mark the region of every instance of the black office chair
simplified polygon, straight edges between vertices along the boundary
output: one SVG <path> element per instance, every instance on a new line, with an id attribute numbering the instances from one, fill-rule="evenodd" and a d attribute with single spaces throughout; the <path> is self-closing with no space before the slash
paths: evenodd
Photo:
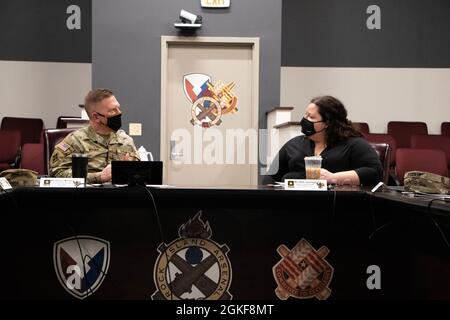
<path id="1" fill-rule="evenodd" d="M 47 172 L 45 173 L 49 174 L 50 170 L 49 166 L 50 158 L 53 152 L 56 145 L 62 140 L 70 133 L 76 130 L 76 128 L 63 128 L 59 129 L 45 129 L 44 132 L 44 167 Z"/>
<path id="2" fill-rule="evenodd" d="M 370 144 L 372 147 L 377 153 L 379 157 L 383 167 L 383 180 L 382 180 L 384 184 L 388 185 L 389 181 L 389 169 L 390 167 L 391 149 L 388 143 L 373 143 L 371 142 Z"/>

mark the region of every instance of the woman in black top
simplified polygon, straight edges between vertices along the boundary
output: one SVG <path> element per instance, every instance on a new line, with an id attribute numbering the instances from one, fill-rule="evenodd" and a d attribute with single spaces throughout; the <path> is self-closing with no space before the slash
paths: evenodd
<path id="1" fill-rule="evenodd" d="M 322 156 L 321 179 L 325 179 L 330 183 L 342 183 L 356 185 L 374 185 L 382 180 L 382 166 L 377 154 L 367 141 L 363 139 L 361 133 L 355 129 L 347 118 L 347 111 L 339 100 L 330 96 L 322 96 L 311 100 L 301 121 L 303 136 L 296 137 L 287 142 L 280 150 L 269 171 L 272 175 L 265 177 L 264 182 L 269 183 L 276 181 L 282 181 L 287 178 L 300 179 L 305 179 L 305 167 L 304 156 Z"/>

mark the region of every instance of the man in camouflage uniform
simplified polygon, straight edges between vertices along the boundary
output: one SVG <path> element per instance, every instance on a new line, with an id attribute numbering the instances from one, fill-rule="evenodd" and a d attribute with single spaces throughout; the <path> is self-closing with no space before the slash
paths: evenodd
<path id="1" fill-rule="evenodd" d="M 113 92 L 107 89 L 97 89 L 89 92 L 85 99 L 85 108 L 89 118 L 89 125 L 71 133 L 56 145 L 50 160 L 50 176 L 59 177 L 71 177 L 72 153 L 88 154 L 88 170 L 87 183 L 101 183 L 111 181 L 111 160 L 139 160 L 139 156 L 133 141 L 123 130 L 119 130 L 121 123 L 121 117 L 120 104 L 116 99 Z"/>

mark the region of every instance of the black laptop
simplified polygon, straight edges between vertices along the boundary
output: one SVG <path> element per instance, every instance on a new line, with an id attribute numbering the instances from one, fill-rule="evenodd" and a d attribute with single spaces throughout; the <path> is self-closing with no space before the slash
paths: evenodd
<path id="1" fill-rule="evenodd" d="M 112 161 L 111 165 L 112 175 L 112 184 L 145 185 L 161 185 L 163 176 L 163 161 Z"/>

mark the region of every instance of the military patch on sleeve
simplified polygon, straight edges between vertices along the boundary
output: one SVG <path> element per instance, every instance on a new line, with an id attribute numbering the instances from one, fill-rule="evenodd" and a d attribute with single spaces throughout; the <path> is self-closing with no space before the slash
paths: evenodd
<path id="1" fill-rule="evenodd" d="M 61 142 L 60 143 L 56 145 L 56 149 L 57 148 L 63 151 L 63 152 L 67 151 L 70 147 L 68 144 L 63 141 Z"/>

